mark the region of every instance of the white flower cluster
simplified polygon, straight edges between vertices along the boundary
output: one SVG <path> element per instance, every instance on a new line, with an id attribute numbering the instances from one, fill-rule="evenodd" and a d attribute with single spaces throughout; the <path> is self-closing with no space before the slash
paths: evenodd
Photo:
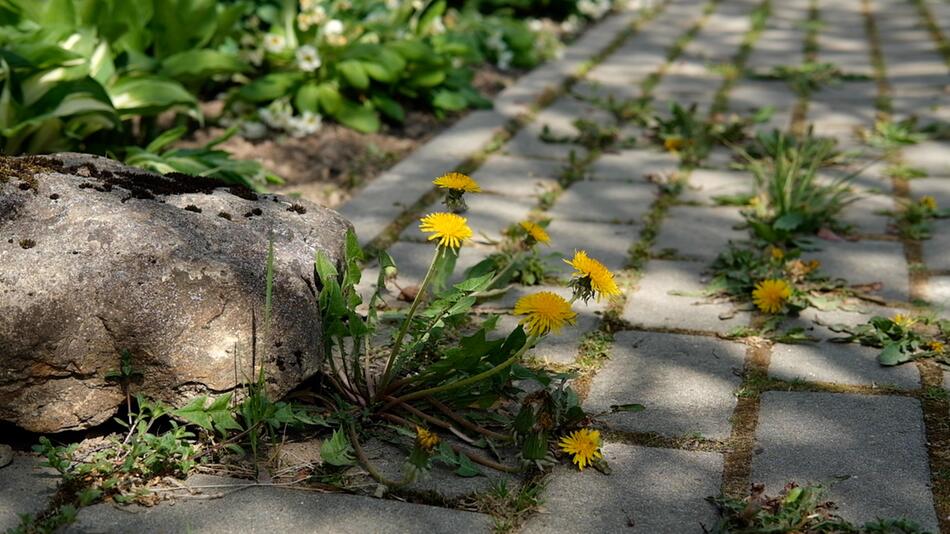
<path id="1" fill-rule="evenodd" d="M 249 138 L 260 138 L 267 132 L 261 126 L 265 126 L 273 130 L 284 131 L 295 137 L 302 137 L 318 132 L 322 126 L 322 116 L 305 110 L 301 115 L 294 116 L 292 107 L 287 99 L 280 99 L 274 101 L 266 107 L 258 110 L 258 115 L 263 124 L 255 122 L 246 122 L 243 126 L 242 133 Z"/>
<path id="2" fill-rule="evenodd" d="M 327 17 L 326 11 L 323 6 L 317 4 L 316 0 L 300 0 L 299 5 L 300 9 L 296 19 L 298 29 L 302 32 L 306 32 L 312 27 L 317 26 L 325 21 Z"/>
<path id="3" fill-rule="evenodd" d="M 514 55 L 505 41 L 501 32 L 492 32 L 486 40 L 485 43 L 488 48 L 495 52 L 496 58 L 496 65 L 501 69 L 505 70 L 510 68 Z"/>
<path id="4" fill-rule="evenodd" d="M 347 40 L 344 34 L 345 28 L 343 22 L 338 19 L 331 19 L 322 27 L 320 31 L 325 40 L 330 44 L 336 46 L 341 46 L 346 44 Z"/>
<path id="5" fill-rule="evenodd" d="M 302 45 L 295 52 L 295 58 L 299 69 L 306 72 L 314 72 L 323 64 L 316 48 L 311 45 Z"/>
<path id="6" fill-rule="evenodd" d="M 579 0 L 577 4 L 577 8 L 580 13 L 592 19 L 596 20 L 602 18 L 612 7 L 610 0 Z"/>

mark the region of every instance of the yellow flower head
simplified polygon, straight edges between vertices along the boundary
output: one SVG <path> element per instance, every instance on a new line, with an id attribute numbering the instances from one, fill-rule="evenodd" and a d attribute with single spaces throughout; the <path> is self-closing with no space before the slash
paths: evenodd
<path id="1" fill-rule="evenodd" d="M 665 149 L 669 151 L 674 152 L 679 150 L 686 144 L 684 139 L 680 137 L 669 137 L 664 140 L 664 145 Z"/>
<path id="2" fill-rule="evenodd" d="M 757 283 L 753 292 L 753 300 L 756 305 L 761 311 L 772 314 L 777 313 L 782 309 L 784 303 L 791 295 L 791 288 L 787 282 L 781 279 L 769 279 Z"/>
<path id="3" fill-rule="evenodd" d="M 422 218 L 420 224 L 420 229 L 424 232 L 433 234 L 428 237 L 428 240 L 438 239 L 441 246 L 457 249 L 461 246 L 463 242 L 472 237 L 473 233 L 467 222 L 466 218 L 453 213 L 437 212 L 428 215 Z"/>
<path id="4" fill-rule="evenodd" d="M 536 243 L 549 244 L 550 238 L 544 228 L 537 224 L 531 221 L 521 221 L 519 224 L 525 231 Z"/>
<path id="5" fill-rule="evenodd" d="M 432 183 L 441 188 L 464 192 L 477 193 L 482 191 L 479 184 L 470 177 L 464 174 L 456 172 L 451 172 L 435 179 Z"/>
<path id="6" fill-rule="evenodd" d="M 809 271 L 810 272 L 814 271 L 820 268 L 821 264 L 820 260 L 815 259 L 808 261 L 806 265 Z"/>
<path id="7" fill-rule="evenodd" d="M 919 199 L 920 204 L 929 210 L 934 211 L 938 210 L 938 205 L 936 199 L 932 196 L 928 195 L 923 197 Z"/>
<path id="8" fill-rule="evenodd" d="M 770 250 L 770 254 L 772 258 L 777 261 L 781 261 L 785 256 L 784 251 L 780 248 L 771 245 Z"/>
<path id="9" fill-rule="evenodd" d="M 590 292 L 596 295 L 598 301 L 603 297 L 609 297 L 621 294 L 620 290 L 615 281 L 613 274 L 607 267 L 597 260 L 589 257 L 584 250 L 576 251 L 574 257 L 570 260 L 563 260 L 575 269 L 572 277 L 575 283 L 575 291 L 580 287 L 581 297 L 585 299 L 590 298 Z"/>
<path id="10" fill-rule="evenodd" d="M 928 348 L 932 351 L 939 354 L 944 352 L 946 347 L 944 343 L 938 340 L 933 340 L 928 344 Z"/>
<path id="11" fill-rule="evenodd" d="M 912 317 L 908 316 L 898 313 L 891 318 L 892 322 L 899 326 L 903 328 L 907 328 L 913 325 L 917 321 Z"/>
<path id="12" fill-rule="evenodd" d="M 562 438 L 559 443 L 562 450 L 567 453 L 573 455 L 573 461 L 581 471 L 589 464 L 593 463 L 594 459 L 602 459 L 603 455 L 600 451 L 601 443 L 599 431 L 588 429 L 582 429 Z"/>
<path id="13" fill-rule="evenodd" d="M 539 336 L 552 331 L 556 333 L 566 324 L 575 324 L 576 313 L 572 311 L 570 303 L 560 296 L 552 292 L 543 291 L 533 294 L 524 296 L 515 303 L 514 315 L 525 315 L 521 322 L 529 334 Z"/>
<path id="14" fill-rule="evenodd" d="M 431 451 L 440 441 L 439 437 L 435 434 L 426 429 L 416 425 L 416 440 L 419 446 L 426 451 Z"/>

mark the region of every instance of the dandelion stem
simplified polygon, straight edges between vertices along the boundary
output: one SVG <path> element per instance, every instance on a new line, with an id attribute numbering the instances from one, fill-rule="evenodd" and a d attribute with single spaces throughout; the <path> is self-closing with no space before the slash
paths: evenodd
<path id="1" fill-rule="evenodd" d="M 390 381 L 393 370 L 393 365 L 398 356 L 401 349 L 402 343 L 414 315 L 419 305 L 424 298 L 425 292 L 435 272 L 438 261 L 447 247 L 439 246 L 436 251 L 424 278 L 403 322 L 394 343 L 393 348 L 387 363 L 379 389 L 383 391 Z"/>
<path id="2" fill-rule="evenodd" d="M 407 401 L 434 395 L 476 383 L 491 377 L 509 367 L 513 364 L 531 347 L 536 343 L 540 336 L 535 335 L 531 335 L 517 352 L 508 359 L 496 366 L 483 372 L 458 381 L 456 382 L 422 390 L 407 394 L 397 398 L 390 402 L 384 409 L 384 410 L 394 404 L 400 402 L 405 403 Z"/>

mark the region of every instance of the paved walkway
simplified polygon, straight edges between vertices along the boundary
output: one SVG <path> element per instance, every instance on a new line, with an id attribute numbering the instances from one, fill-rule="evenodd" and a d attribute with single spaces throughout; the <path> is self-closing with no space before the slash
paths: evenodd
<path id="1" fill-rule="evenodd" d="M 750 191 L 751 175 L 728 169 L 729 153 L 715 150 L 680 193 L 664 191 L 653 177 L 680 170 L 678 158 L 640 142 L 636 148 L 604 153 L 538 139 L 545 126 L 555 135 L 573 135 L 576 118 L 611 125 L 617 120 L 590 99 L 650 97 L 658 110 L 671 102 L 694 103 L 707 112 L 746 112 L 769 104 L 776 109 L 768 127 L 800 129 L 810 123 L 818 134 L 835 136 L 846 148 L 862 148 L 853 128 L 871 126 L 878 112 L 949 119 L 948 65 L 922 15 L 927 10 L 941 35 L 950 38 L 950 3 L 940 0 L 774 0 L 763 31 L 751 31 L 760 0 L 671 1 L 650 12 L 633 9 L 609 18 L 571 47 L 561 61 L 542 67 L 500 96 L 494 110 L 474 113 L 371 184 L 341 211 L 353 220 L 364 241 L 387 247 L 399 265 L 404 286 L 422 277 L 431 251 L 404 210 L 428 210 L 431 177 L 453 168 L 468 169 L 489 193 L 470 198 L 470 225 L 492 237 L 509 224 L 544 210 L 554 220 L 549 229 L 556 250 L 582 248 L 623 274 L 625 298 L 616 312 L 628 328 L 610 335 L 609 357 L 587 387 L 585 405 L 591 411 L 631 402 L 645 403 L 646 411 L 605 417 L 606 453 L 612 475 L 560 467 L 549 477 L 542 510 L 527 519 L 522 532 L 605 532 L 690 533 L 712 525 L 717 515 L 704 498 L 725 491 L 740 493 L 759 481 L 775 493 L 789 480 L 825 483 L 844 517 L 861 523 L 879 517 L 908 517 L 931 531 L 950 532 L 950 455 L 946 424 L 950 380 L 932 363 L 881 369 L 872 349 L 839 344 L 746 344 L 717 336 L 754 322 L 753 314 L 681 294 L 701 288 L 703 271 L 731 239 L 741 239 L 739 208 L 716 205 L 713 196 Z M 492 530 L 490 516 L 453 509 L 467 492 L 488 487 L 484 479 L 461 483 L 436 472 L 423 489 L 446 492 L 443 508 L 346 495 L 327 495 L 261 488 L 210 501 L 191 501 L 133 516 L 104 505 L 82 510 L 75 532 L 163 531 L 236 532 L 295 530 L 310 532 L 473 532 Z M 903 149 L 902 161 L 927 170 L 930 177 L 906 183 L 889 179 L 882 164 L 872 165 L 858 181 L 863 197 L 845 215 L 862 237 L 856 241 L 825 243 L 815 255 L 829 274 L 856 283 L 880 282 L 888 307 L 850 312 L 807 312 L 795 322 L 820 339 L 832 337 L 826 323 L 862 323 L 871 315 L 925 300 L 950 313 L 950 220 L 936 221 L 932 238 L 919 246 L 887 234 L 888 218 L 879 211 L 894 208 L 896 196 L 932 194 L 941 206 L 950 206 L 950 143 L 930 141 Z M 800 98 L 785 82 L 738 76 L 708 66 L 735 63 L 757 73 L 810 59 L 833 63 L 856 78 Z M 546 341 L 534 353 L 554 364 L 573 365 L 583 336 L 599 328 L 604 309 L 586 311 L 572 333 Z M 23 492 L 14 484 L 0 484 L 0 528 L 11 526 L 8 509 L 25 510 Z M 0 481 L 22 479 L 34 491 L 27 458 L 19 457 L 11 469 L 0 470 Z M 492 249 L 481 244 L 463 249 L 459 268 L 473 264 Z M 571 151 L 581 180 L 565 181 Z M 752 382 L 760 374 L 779 380 L 762 389 Z M 642 136 L 633 124 L 615 123 L 625 135 Z M 512 297 L 494 305 L 510 309 Z"/>

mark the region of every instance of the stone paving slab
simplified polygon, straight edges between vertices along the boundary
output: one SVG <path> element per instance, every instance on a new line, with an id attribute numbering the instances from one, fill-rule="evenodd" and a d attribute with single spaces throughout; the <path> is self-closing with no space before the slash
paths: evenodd
<path id="1" fill-rule="evenodd" d="M 926 291 L 926 297 L 929 302 L 935 305 L 938 311 L 945 317 L 950 317 L 950 276 L 931 276 L 928 281 Z"/>
<path id="2" fill-rule="evenodd" d="M 536 196 L 539 192 L 552 187 L 557 183 L 557 179 L 563 170 L 563 165 L 556 162 L 496 155 L 488 159 L 472 176 L 481 186 L 483 190 L 510 196 Z"/>
<path id="3" fill-rule="evenodd" d="M 891 317 L 897 313 L 901 313 L 901 310 L 873 305 L 875 306 L 860 306 L 850 309 L 818 310 L 814 308 L 807 308 L 801 311 L 798 317 L 787 318 L 782 326 L 785 330 L 801 326 L 809 337 L 820 340 L 825 340 L 844 337 L 846 333 L 834 331 L 846 327 L 851 327 L 864 324 L 874 316 Z"/>
<path id="4" fill-rule="evenodd" d="M 937 531 L 937 523 L 930 489 L 930 478 L 921 408 L 918 400 L 906 397 L 853 395 L 805 392 L 767 392 L 763 394 L 756 437 L 760 453 L 753 458 L 752 481 L 765 483 L 769 493 L 777 493 L 787 481 L 794 480 L 800 483 L 817 482 L 829 487 L 830 499 L 838 503 L 840 516 L 860 524 L 881 517 L 906 517 L 919 523 L 925 529 Z"/>
<path id="5" fill-rule="evenodd" d="M 492 522 L 489 516 L 475 513 L 345 494 L 326 494 L 271 487 L 251 487 L 213 499 L 181 499 L 172 505 L 163 504 L 150 508 L 136 507 L 116 507 L 110 504 L 101 504 L 82 509 L 75 524 L 65 530 L 70 533 L 101 534 L 140 532 L 178 532 L 271 534 L 275 532 L 300 532 L 334 534 L 403 534 L 409 532 L 447 533 L 466 532 L 491 532 Z M 245 484 L 243 480 L 235 480 L 235 484 Z"/>
<path id="6" fill-rule="evenodd" d="M 925 141 L 920 143 L 903 148 L 902 153 L 902 157 L 904 161 L 911 162 L 912 166 L 923 168 L 932 176 L 950 176 L 950 160 L 947 156 L 950 152 L 950 143 L 937 141 Z"/>
<path id="7" fill-rule="evenodd" d="M 727 439 L 731 431 L 730 420 L 736 401 L 734 393 L 741 381 L 739 374 L 744 362 L 745 346 L 711 337 L 626 331 L 616 335 L 609 362 L 599 373 L 585 402 L 585 409 L 590 413 L 606 411 L 614 404 L 639 403 L 647 407 L 643 412 L 608 414 L 600 418 L 613 428 L 633 432 L 653 432 L 668 436 L 687 436 L 698 435 L 713 439 Z"/>
<path id="8" fill-rule="evenodd" d="M 847 225 L 852 225 L 859 234 L 884 234 L 888 232 L 892 218 L 881 213 L 896 210 L 893 197 L 887 194 L 862 195 L 858 200 L 844 208 L 838 220 Z"/>
<path id="9" fill-rule="evenodd" d="M 750 173 L 743 172 L 722 170 L 696 169 L 689 176 L 689 186 L 676 199 L 682 202 L 698 202 L 716 206 L 715 197 L 722 196 L 730 196 L 753 193 L 754 180 Z M 731 161 L 731 152 L 724 155 L 730 159 L 725 162 Z"/>
<path id="10" fill-rule="evenodd" d="M 883 287 L 877 294 L 888 299 L 903 301 L 908 301 L 909 286 L 908 271 L 902 244 L 897 242 L 863 241 L 852 242 L 820 242 L 816 244 L 823 249 L 812 255 L 821 262 L 821 270 L 832 278 L 842 278 L 853 284 L 883 283 Z"/>
<path id="11" fill-rule="evenodd" d="M 915 365 L 905 365 L 894 367 L 882 367 L 877 360 L 880 349 L 851 344 L 821 342 L 815 343 L 787 345 L 778 343 L 772 348 L 769 376 L 789 381 L 799 380 L 846 385 L 878 386 L 889 385 L 904 389 L 917 389 L 920 385 L 919 373 Z"/>
<path id="12" fill-rule="evenodd" d="M 398 274 L 396 281 L 402 287 L 420 284 L 424 278 L 437 247 L 431 243 L 396 242 L 388 251 L 397 266 Z M 468 247 L 462 247 L 459 252 L 459 256 L 456 261 L 456 266 L 453 281 L 457 282 L 461 280 L 465 270 L 475 265 L 487 255 L 485 250 Z M 376 274 L 365 273 L 361 282 L 375 287 Z"/>
<path id="13" fill-rule="evenodd" d="M 629 258 L 629 249 L 639 238 L 640 225 L 627 225 L 579 222 L 555 218 L 547 228 L 551 240 L 551 248 L 569 259 L 576 250 L 585 250 L 589 256 L 599 260 L 612 270 L 617 270 L 625 266 Z M 550 266 L 551 270 L 562 275 L 568 275 L 573 269 L 562 261 L 554 261 Z"/>
<path id="14" fill-rule="evenodd" d="M 5 467 L 0 468 L 0 531 L 6 531 L 15 527 L 20 524 L 20 514 L 37 514 L 46 509 L 48 501 L 54 494 L 60 478 L 53 470 L 41 467 L 39 459 L 31 455 L 21 454 L 14 454 L 13 462 Z"/>
<path id="15" fill-rule="evenodd" d="M 719 494 L 723 461 L 720 454 L 642 447 L 608 442 L 602 450 L 613 472 L 608 477 L 590 468 L 580 472 L 569 467 L 557 467 L 544 494 L 544 509 L 528 522 L 523 531 L 527 534 L 553 533 L 578 534 L 626 532 L 668 534 L 701 533 L 704 525 L 711 528 L 717 517 L 716 510 L 703 498 Z"/>
<path id="16" fill-rule="evenodd" d="M 678 158 L 670 153 L 639 149 L 633 150 L 624 150 L 617 153 L 605 154 L 592 164 L 589 175 L 595 180 L 618 180 L 622 181 L 641 180 L 650 175 L 665 175 L 675 172 L 678 168 L 679 162 Z"/>
<path id="17" fill-rule="evenodd" d="M 747 312 L 736 312 L 732 303 L 712 303 L 698 294 L 706 288 L 702 273 L 705 265 L 695 262 L 651 260 L 647 265 L 644 275 L 637 285 L 636 291 L 629 295 L 623 313 L 623 319 L 636 327 L 647 328 L 678 329 L 722 333 L 726 333 L 738 327 L 748 326 L 752 316 Z M 672 291 L 686 294 L 671 294 Z"/>
<path id="18" fill-rule="evenodd" d="M 649 209 L 656 196 L 656 188 L 649 184 L 641 183 L 608 182 L 594 181 L 581 181 L 573 184 L 559 196 L 549 213 L 556 219 L 609 223 L 628 224 L 640 222 Z"/>
<path id="19" fill-rule="evenodd" d="M 923 242 L 923 260 L 930 270 L 950 271 L 950 237 L 950 219 L 942 219 L 931 222 L 931 230 L 932 238 Z"/>
<path id="20" fill-rule="evenodd" d="M 729 241 L 740 241 L 747 237 L 747 232 L 733 228 L 744 221 L 738 209 L 730 207 L 715 207 L 674 206 L 668 210 L 653 247 L 655 251 L 675 250 L 679 256 L 712 260 L 727 246 Z"/>

